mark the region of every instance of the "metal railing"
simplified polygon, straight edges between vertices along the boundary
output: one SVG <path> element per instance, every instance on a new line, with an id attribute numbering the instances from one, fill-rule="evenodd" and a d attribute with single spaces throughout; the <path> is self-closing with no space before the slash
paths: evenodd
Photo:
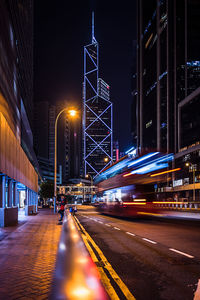
<path id="1" fill-rule="evenodd" d="M 164 209 L 170 209 L 174 210 L 172 209 L 185 210 L 192 210 L 190 211 L 198 210 L 196 211 L 200 210 L 200 202 L 190 202 L 180 201 L 176 202 L 166 203 L 163 201 L 163 203 L 155 204 L 153 204 L 157 207 Z"/>

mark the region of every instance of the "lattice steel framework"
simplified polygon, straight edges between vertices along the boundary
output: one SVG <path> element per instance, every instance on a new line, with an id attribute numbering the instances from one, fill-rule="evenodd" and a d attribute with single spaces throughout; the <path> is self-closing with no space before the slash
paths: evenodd
<path id="1" fill-rule="evenodd" d="M 98 63 L 99 47 L 94 35 L 94 14 L 92 14 L 92 43 L 84 47 L 84 73 L 83 96 L 83 102 L 84 106 L 83 113 L 83 121 L 84 163 L 84 171 L 85 175 L 89 173 L 95 178 L 107 166 L 112 162 L 112 102 L 102 96 L 99 95 L 99 79 L 99 70 Z M 107 87 L 109 89 L 108 84 Z"/>

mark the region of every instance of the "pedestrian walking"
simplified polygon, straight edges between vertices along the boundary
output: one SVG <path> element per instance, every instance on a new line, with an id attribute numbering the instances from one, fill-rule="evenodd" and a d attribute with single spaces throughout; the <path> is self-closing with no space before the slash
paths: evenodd
<path id="1" fill-rule="evenodd" d="M 64 216 L 65 206 L 66 203 L 64 195 L 61 195 L 60 206 L 60 210 L 59 208 L 58 212 L 60 215 L 59 223 L 60 222 L 62 221 Z"/>

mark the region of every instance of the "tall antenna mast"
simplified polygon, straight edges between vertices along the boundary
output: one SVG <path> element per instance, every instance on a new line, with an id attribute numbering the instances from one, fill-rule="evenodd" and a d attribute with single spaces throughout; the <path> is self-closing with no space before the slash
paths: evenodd
<path id="1" fill-rule="evenodd" d="M 94 36 L 94 10 L 92 13 L 92 43 L 96 43 L 96 40 Z"/>

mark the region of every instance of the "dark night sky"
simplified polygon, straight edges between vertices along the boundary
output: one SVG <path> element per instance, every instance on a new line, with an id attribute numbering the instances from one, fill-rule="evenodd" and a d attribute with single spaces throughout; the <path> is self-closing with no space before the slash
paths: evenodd
<path id="1" fill-rule="evenodd" d="M 99 44 L 99 76 L 107 82 L 111 87 L 111 100 L 113 104 L 114 113 L 113 117 L 114 125 L 114 139 L 118 139 L 120 144 L 120 152 L 128 148 L 131 144 L 131 138 L 130 129 L 131 117 L 130 113 L 132 97 L 131 96 L 131 68 L 134 60 L 132 47 L 132 43 L 136 36 L 136 10 L 134 4 L 135 0 L 121 2 L 110 0 L 112 1 L 74 1 L 74 2 L 63 0 L 54 1 L 40 0 L 35 0 L 34 17 L 34 47 L 35 65 L 34 69 L 35 81 L 35 101 L 42 101 L 47 100 L 53 103 L 62 100 L 69 100 L 80 104 L 82 95 L 83 69 L 83 46 L 91 43 L 91 21 L 92 9 L 95 13 L 95 37 Z"/>

